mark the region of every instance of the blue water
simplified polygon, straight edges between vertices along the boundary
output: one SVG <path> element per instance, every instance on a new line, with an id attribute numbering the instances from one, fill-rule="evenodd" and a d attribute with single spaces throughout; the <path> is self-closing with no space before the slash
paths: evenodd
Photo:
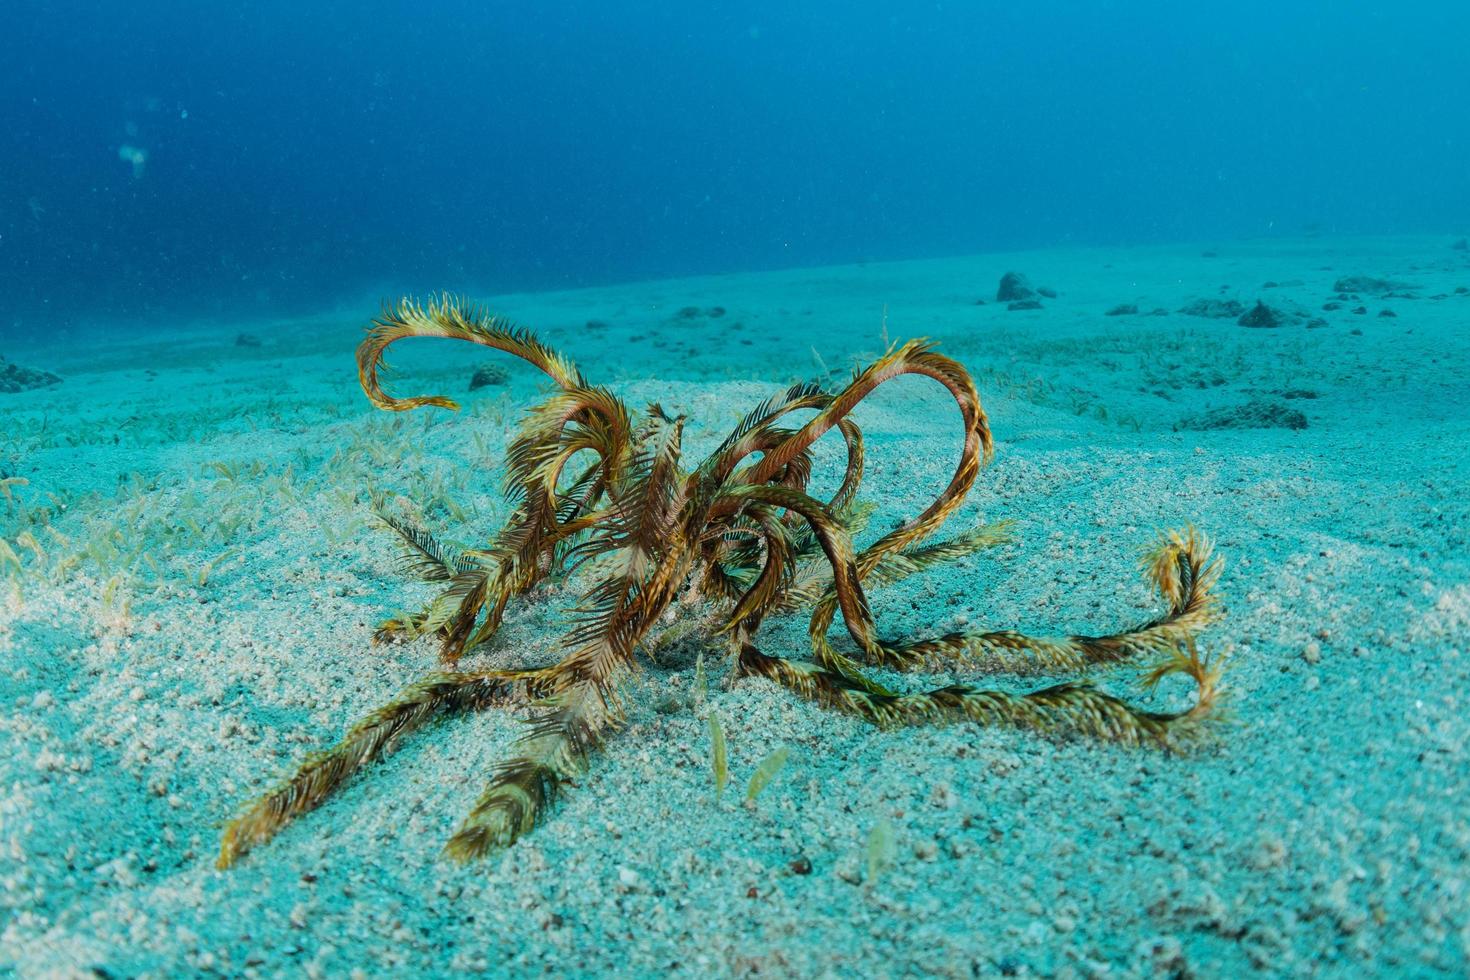
<path id="1" fill-rule="evenodd" d="M 1459 0 L 1381 4 L 1328 2 L 844 3 L 335 3 L 271 0 L 248 4 L 7 0 L 0 15 L 0 128 L 8 142 L 0 172 L 0 331 L 33 331 L 100 319 L 309 309 L 369 291 L 461 289 L 482 293 L 696 273 L 950 254 L 1071 242 L 1108 244 L 1287 234 L 1431 231 L 1461 233 L 1470 222 L 1469 5 Z"/>

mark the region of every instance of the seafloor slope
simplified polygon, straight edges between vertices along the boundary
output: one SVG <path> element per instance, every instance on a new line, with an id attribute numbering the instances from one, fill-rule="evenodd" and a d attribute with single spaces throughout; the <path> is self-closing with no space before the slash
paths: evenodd
<path id="1" fill-rule="evenodd" d="M 1191 520 L 1217 538 L 1230 616 L 1206 640 L 1230 655 L 1234 718 L 1215 746 L 1184 756 L 972 726 L 880 733 L 751 680 L 714 685 L 697 711 L 692 647 L 645 670 L 630 721 L 543 827 L 499 858 L 459 868 L 438 855 L 519 726 L 496 714 L 456 718 L 406 740 L 398 753 L 226 874 L 212 868 L 220 828 L 240 802 L 433 664 L 432 645 L 372 646 L 373 622 L 432 593 L 394 573 L 390 543 L 368 525 L 369 490 L 402 491 L 451 537 L 478 540 L 506 513 L 497 493 L 508 422 L 536 395 L 536 378 L 504 359 L 508 380 L 466 393 L 471 373 L 495 355 L 462 345 L 424 343 L 398 357 L 397 390 L 465 395 L 463 415 L 374 413 L 357 390 L 351 353 L 368 308 L 306 321 L 118 329 L 0 353 L 66 381 L 0 400 L 0 853 L 0 968 L 24 975 L 376 975 L 407 971 L 821 975 L 1464 974 L 1470 961 L 1470 765 L 1467 754 L 1470 611 L 1470 256 L 1441 239 L 1320 240 L 1160 249 L 1059 251 L 651 283 L 496 301 L 637 404 L 654 399 L 695 419 L 685 443 L 711 447 L 745 408 L 799 376 L 839 376 L 895 338 L 927 334 L 975 371 L 1000 445 L 959 520 L 1014 518 L 1020 542 L 955 569 L 873 594 L 880 623 L 897 635 L 983 624 L 1036 631 L 1104 631 L 1150 615 L 1135 556 L 1157 529 Z M 945 482 L 956 451 L 952 402 L 910 379 L 862 406 L 879 527 L 913 513 Z M 513 614 L 487 664 L 552 657 L 565 597 L 551 595 Z M 720 805 L 712 800 L 706 710 L 723 720 L 734 784 Z M 1011 268 L 1058 293 L 1029 310 L 995 302 L 996 281 Z M 755 764 L 783 744 L 791 757 L 753 807 L 738 803 Z M 804 623 L 769 630 L 768 648 L 801 655 Z M 1131 672 L 1100 674 L 1109 689 L 1134 692 Z M 869 846 L 886 823 L 892 845 Z"/>

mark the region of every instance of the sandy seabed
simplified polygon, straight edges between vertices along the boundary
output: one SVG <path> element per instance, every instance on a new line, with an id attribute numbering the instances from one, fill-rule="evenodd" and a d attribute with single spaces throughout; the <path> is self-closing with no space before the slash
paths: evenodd
<path id="1" fill-rule="evenodd" d="M 1040 633 L 1105 633 L 1153 614 L 1137 557 L 1159 529 L 1195 522 L 1228 560 L 1221 589 L 1229 613 L 1202 641 L 1229 661 L 1230 720 L 1206 746 L 1181 754 L 971 724 L 881 732 L 710 662 L 708 694 L 696 690 L 693 644 L 646 665 L 629 697 L 629 720 L 541 826 L 508 850 L 466 867 L 439 852 L 519 733 L 514 714 L 446 717 L 225 873 L 213 868 L 221 828 L 240 805 L 435 664 L 433 642 L 374 646 L 373 624 L 434 594 L 396 571 L 392 542 L 369 521 L 370 490 L 403 493 L 451 540 L 483 542 L 507 515 L 498 490 L 509 427 L 540 390 L 531 370 L 466 345 L 418 342 L 395 359 L 394 391 L 459 396 L 464 412 L 376 413 L 358 391 L 352 353 L 372 306 L 307 319 L 118 329 L 0 351 L 14 362 L 59 373 L 63 384 L 0 399 L 0 814 L 0 970 L 23 976 L 742 975 L 779 976 L 1463 976 L 1470 967 L 1470 760 L 1467 755 L 1470 612 L 1470 255 L 1444 238 L 1317 239 L 1137 249 L 1079 249 L 713 277 L 490 299 L 638 407 L 651 400 L 692 416 L 685 446 L 699 459 L 759 400 L 801 377 L 839 380 L 894 339 L 928 335 L 975 373 L 999 446 L 952 528 L 1009 517 L 1015 544 L 872 594 L 880 627 L 898 637 L 984 626 Z M 936 385 L 908 378 L 861 405 L 878 531 L 917 512 L 946 483 L 958 450 L 954 405 Z M 523 602 L 477 665 L 540 663 L 556 656 L 567 597 L 553 592 Z M 1271 305 L 1282 325 L 1265 329 L 1179 311 L 1201 300 Z M 1025 311 L 995 301 L 996 282 L 1013 268 L 1058 294 Z M 1099 685 L 1163 710 L 1188 702 L 1182 686 L 1144 696 L 1131 669 L 1098 672 Z M 712 790 L 708 712 L 723 722 L 733 784 L 717 802 Z M 745 780 L 781 745 L 789 760 L 753 804 L 743 803 Z M 804 620 L 765 629 L 768 651 L 804 656 Z M 496 360 L 505 382 L 467 392 L 474 368 Z M 881 675 L 911 690 L 960 678 Z M 840 443 L 817 461 L 840 474 Z M 1045 682 L 997 677 L 1010 690 Z"/>

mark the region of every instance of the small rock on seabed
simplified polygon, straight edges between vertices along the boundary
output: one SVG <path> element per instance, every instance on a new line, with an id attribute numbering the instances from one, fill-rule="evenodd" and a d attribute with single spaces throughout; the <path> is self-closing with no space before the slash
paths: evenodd
<path id="1" fill-rule="evenodd" d="M 24 367 L 13 363 L 0 356 L 0 392 L 15 393 L 59 384 L 63 378 L 49 372 Z"/>

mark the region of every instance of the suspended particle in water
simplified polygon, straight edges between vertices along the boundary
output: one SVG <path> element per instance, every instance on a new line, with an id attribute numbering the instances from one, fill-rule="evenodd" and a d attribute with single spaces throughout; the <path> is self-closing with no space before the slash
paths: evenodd
<path id="1" fill-rule="evenodd" d="M 142 178 L 148 155 L 144 149 L 130 145 L 125 144 L 119 147 L 118 155 L 119 159 L 132 165 L 133 178 Z"/>

